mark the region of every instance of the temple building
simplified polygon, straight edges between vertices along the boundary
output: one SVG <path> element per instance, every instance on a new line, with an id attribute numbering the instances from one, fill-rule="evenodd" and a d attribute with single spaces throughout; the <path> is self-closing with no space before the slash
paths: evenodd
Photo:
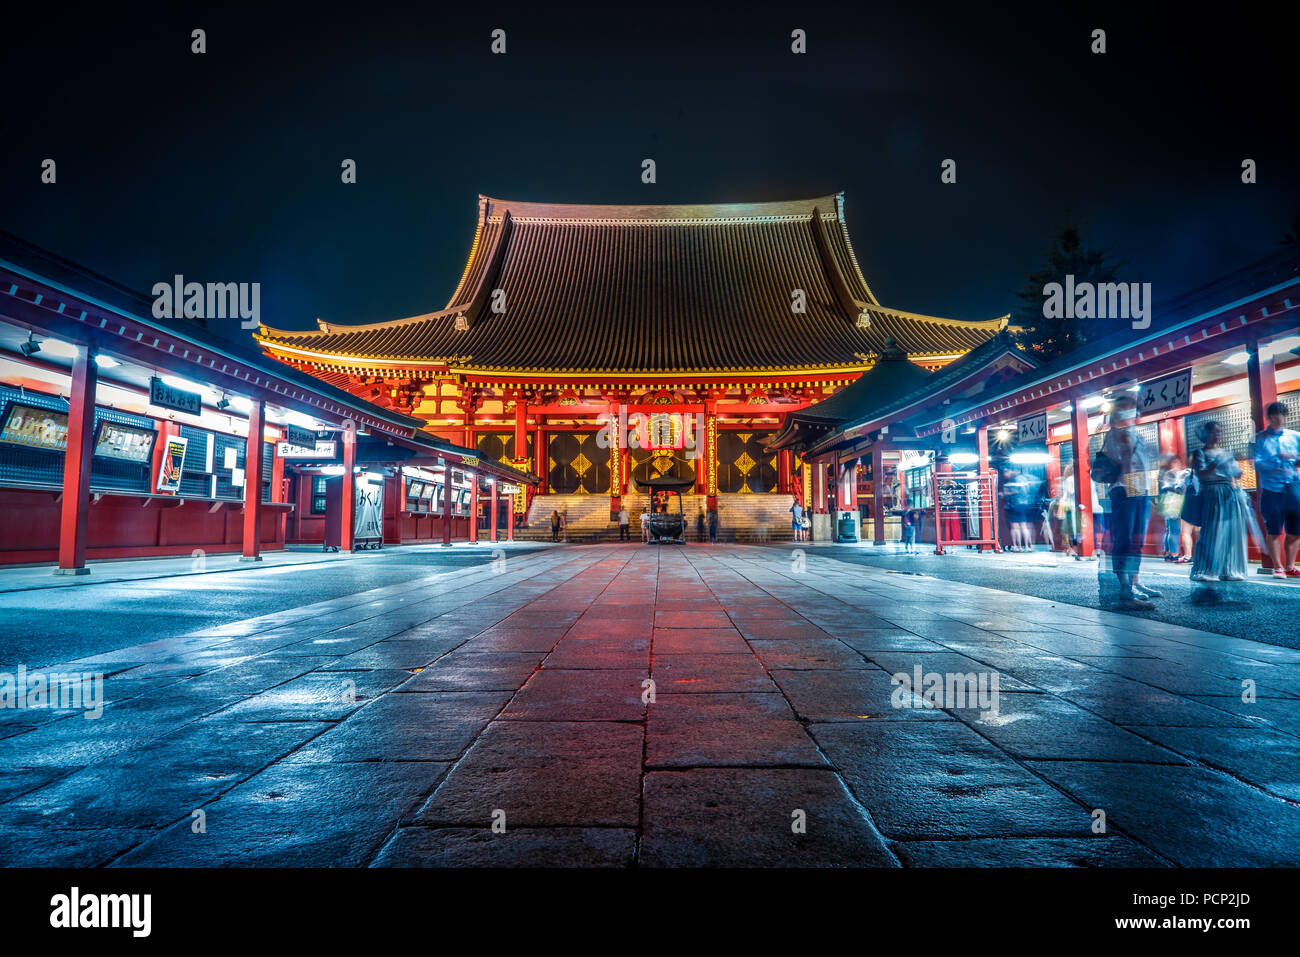
<path id="1" fill-rule="evenodd" d="M 309 332 L 261 326 L 254 337 L 269 355 L 370 402 L 425 421 L 427 431 L 541 478 L 541 487 L 520 490 L 513 508 L 532 525 L 556 508 L 567 509 L 571 529 L 604 530 L 619 507 L 640 510 L 636 478 L 672 474 L 696 479 L 694 508 L 719 508 L 725 528 L 759 524 L 788 530 L 790 499 L 816 500 L 811 471 L 790 449 L 768 448 L 793 413 L 826 399 L 857 380 L 885 355 L 902 355 L 922 370 L 938 370 L 995 337 L 1007 318 L 971 321 L 934 317 L 883 306 L 866 283 L 848 235 L 842 193 L 802 201 L 672 206 L 558 205 L 479 198 L 477 222 L 463 274 L 445 309 L 363 325 L 320 320 Z M 629 428 L 601 432 L 609 421 L 633 423 Z"/>

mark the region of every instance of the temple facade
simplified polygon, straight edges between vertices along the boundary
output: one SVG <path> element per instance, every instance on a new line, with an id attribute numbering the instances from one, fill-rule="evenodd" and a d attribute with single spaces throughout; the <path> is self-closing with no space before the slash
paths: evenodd
<path id="1" fill-rule="evenodd" d="M 848 235 L 842 193 L 802 201 L 674 206 L 564 205 L 506 201 L 482 196 L 465 271 L 444 309 L 367 325 L 322 321 L 310 332 L 260 327 L 255 337 L 266 353 L 357 396 L 423 420 L 436 435 L 542 477 L 541 487 L 520 492 L 514 508 L 524 514 L 533 495 L 607 497 L 611 514 L 622 506 L 638 475 L 692 475 L 699 495 L 716 509 L 719 497 L 779 494 L 809 499 L 809 472 L 791 451 L 768 448 L 789 414 L 826 399 L 859 378 L 886 353 L 900 353 L 924 369 L 938 369 L 995 336 L 1008 320 L 965 321 L 918 314 L 881 305 L 865 280 Z"/>

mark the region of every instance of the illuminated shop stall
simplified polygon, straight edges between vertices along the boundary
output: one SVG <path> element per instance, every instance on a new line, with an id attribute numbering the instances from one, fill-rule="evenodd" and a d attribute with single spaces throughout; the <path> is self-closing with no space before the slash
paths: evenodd
<path id="1" fill-rule="evenodd" d="M 422 421 L 367 402 L 228 340 L 248 336 L 237 327 L 219 330 L 198 319 L 155 319 L 151 300 L 11 236 L 0 234 L 0 515 L 0 564 L 56 562 L 61 573 L 84 573 L 87 559 L 240 552 L 248 560 L 301 538 L 303 499 L 313 516 L 326 517 L 299 474 L 299 455 L 306 446 L 332 448 L 334 465 L 349 494 L 338 498 L 338 519 L 355 516 L 356 451 L 377 447 L 376 459 L 409 459 L 430 468 L 461 468 L 477 482 L 524 487 L 535 478 L 491 462 L 480 468 L 476 455 L 420 431 Z M 394 522 L 385 522 L 384 541 L 404 542 L 405 503 L 393 495 Z M 466 517 L 439 530 L 443 539 L 475 538 Z M 351 548 L 351 523 L 338 544 Z"/>
<path id="2" fill-rule="evenodd" d="M 1101 490 L 1092 483 L 1089 465 L 1102 443 L 1111 401 L 1121 389 L 1138 398 L 1137 428 L 1157 455 L 1175 454 L 1184 461 L 1198 447 L 1197 428 L 1208 419 L 1221 424 L 1226 449 L 1245 457 L 1242 485 L 1257 497 L 1251 450 L 1252 437 L 1265 423 L 1264 409 L 1275 400 L 1287 406 L 1293 428 L 1300 417 L 1300 255 L 1287 251 L 1158 305 L 1149 330 L 1121 329 L 1041 368 L 1009 344 L 991 342 L 935 373 L 898 366 L 888 379 L 899 387 L 892 397 L 884 386 L 866 394 L 854 405 L 852 388 L 831 400 L 799 412 L 777 442 L 815 463 L 824 488 L 842 477 L 834 502 L 842 510 L 855 506 L 849 473 L 871 477 L 857 483 L 858 503 L 877 543 L 894 539 L 887 516 L 925 488 L 934 471 L 1023 472 L 1054 497 L 1068 481 L 1068 493 L 1090 517 Z M 1163 533 L 1161 517 L 1153 511 L 1147 538 L 1147 551 L 1159 551 Z M 1080 522 L 1081 550 L 1087 556 L 1096 548 L 1091 520 Z M 907 450 L 925 450 L 934 460 L 919 466 L 902 458 Z"/>

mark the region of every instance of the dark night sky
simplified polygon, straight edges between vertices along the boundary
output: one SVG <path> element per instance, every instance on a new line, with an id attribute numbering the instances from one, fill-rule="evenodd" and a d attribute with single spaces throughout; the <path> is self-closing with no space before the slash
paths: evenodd
<path id="1" fill-rule="evenodd" d="M 297 12 L 174 5 L 79 13 L 50 4 L 0 32 L 0 79 L 6 92 L 0 170 L 0 227 L 143 291 L 178 272 L 198 281 L 260 281 L 264 322 L 306 328 L 315 320 L 376 321 L 442 308 L 460 275 L 472 236 L 477 194 L 555 202 L 676 203 L 801 198 L 843 189 L 858 258 L 879 299 L 898 308 L 973 319 L 1001 315 L 1068 213 L 1125 266 L 1124 278 L 1152 282 L 1157 300 L 1273 252 L 1300 209 L 1297 168 L 1292 39 L 1256 10 L 1194 18 L 1190 6 L 1136 13 L 1089 4 L 1085 12 L 973 5 L 949 14 L 931 3 L 892 8 L 787 4 L 775 9 L 651 3 L 588 8 L 470 4 L 453 12 L 367 3 L 343 7 L 304 6 Z M 339 163 L 347 156 L 360 164 L 358 185 L 340 184 Z M 938 164 L 947 156 L 958 160 L 958 184 L 941 185 Z M 191 55 L 189 33 L 197 25 L 208 30 L 208 54 Z M 789 34 L 797 26 L 808 31 L 809 53 L 792 55 Z M 1106 27 L 1110 53 L 1091 55 L 1089 33 Z M 490 55 L 490 31 L 507 29 L 508 55 Z M 58 160 L 58 185 L 40 185 L 40 162 Z M 1259 184 L 1241 185 L 1240 162 L 1258 160 Z M 639 182 L 645 156 L 658 161 L 658 184 Z"/>

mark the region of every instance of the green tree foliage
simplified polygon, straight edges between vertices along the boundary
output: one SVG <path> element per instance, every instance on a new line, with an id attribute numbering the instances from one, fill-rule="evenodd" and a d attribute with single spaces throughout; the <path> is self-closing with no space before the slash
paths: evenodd
<path id="1" fill-rule="evenodd" d="M 1047 362 L 1075 350 L 1091 339 L 1100 337 L 1105 331 L 1095 321 L 1065 318 L 1048 318 L 1044 316 L 1045 286 L 1050 283 L 1065 283 L 1067 275 L 1073 275 L 1075 284 L 1090 282 L 1096 284 L 1117 281 L 1116 267 L 1108 262 L 1105 252 L 1086 247 L 1080 227 L 1067 224 L 1052 242 L 1044 267 L 1028 275 L 1025 284 L 1016 294 L 1021 303 L 1012 314 L 1009 329 L 1018 345 L 1041 362 Z"/>

